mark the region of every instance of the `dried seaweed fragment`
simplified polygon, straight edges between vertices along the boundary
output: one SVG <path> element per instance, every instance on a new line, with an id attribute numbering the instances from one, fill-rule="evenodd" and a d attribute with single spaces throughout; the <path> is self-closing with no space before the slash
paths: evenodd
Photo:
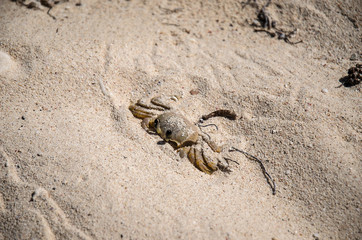
<path id="1" fill-rule="evenodd" d="M 217 110 L 211 113 L 206 115 L 202 115 L 201 119 L 201 122 L 205 120 L 207 120 L 213 117 L 224 117 L 231 120 L 236 120 L 237 115 L 236 114 L 234 111 L 230 110 L 220 109 L 221 110 Z"/>

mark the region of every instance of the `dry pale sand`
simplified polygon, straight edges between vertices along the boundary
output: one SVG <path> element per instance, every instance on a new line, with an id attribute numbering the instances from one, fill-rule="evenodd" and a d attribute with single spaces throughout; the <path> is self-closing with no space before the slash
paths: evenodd
<path id="1" fill-rule="evenodd" d="M 83 0 L 81 7 L 76 0 L 58 4 L 50 12 L 57 20 L 51 18 L 43 6 L 40 10 L 30 9 L 8 0 L 0 1 L 0 239 L 286 239 L 362 239 L 361 194 L 361 86 L 336 88 L 349 67 L 361 61 L 361 1 L 276 0 L 266 9 L 283 29 L 299 29 L 292 41 L 303 40 L 301 44 L 291 45 L 262 33 L 255 33 L 249 24 L 256 18 L 257 11 L 253 3 L 242 8 L 240 1 L 165 1 Z M 176 107 L 194 123 L 202 115 L 218 109 L 232 109 L 240 116 L 234 121 L 214 117 L 207 122 L 218 124 L 218 131 L 211 127 L 203 129 L 218 143 L 226 145 L 222 156 L 229 156 L 240 164 L 231 163 L 232 174 L 217 172 L 210 176 L 199 171 L 185 158 L 181 158 L 169 144 L 160 145 L 158 136 L 149 134 L 141 128 L 139 119 L 134 118 L 128 109 L 129 103 L 142 97 L 176 93 L 184 95 Z M 277 194 L 273 195 L 257 163 L 238 153 L 227 153 L 229 146 L 241 148 L 263 159 L 267 169 L 277 183 Z M 189 90 L 197 90 L 199 94 L 191 95 Z M 266 2 L 257 0 L 259 6 Z"/>

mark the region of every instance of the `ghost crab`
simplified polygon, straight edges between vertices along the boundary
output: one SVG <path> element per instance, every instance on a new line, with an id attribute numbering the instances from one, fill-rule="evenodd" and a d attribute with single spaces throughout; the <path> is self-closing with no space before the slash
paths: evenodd
<path id="1" fill-rule="evenodd" d="M 181 97 L 177 96 L 159 96 L 153 98 L 149 101 L 145 99 L 139 99 L 137 103 L 129 105 L 129 109 L 136 118 L 143 119 L 141 125 L 147 131 L 155 132 L 164 140 L 169 143 L 179 152 L 181 156 L 187 156 L 190 161 L 196 168 L 205 173 L 211 174 L 219 169 L 225 172 L 230 172 L 228 163 L 218 159 L 215 161 L 206 156 L 203 142 L 206 142 L 209 147 L 214 153 L 221 153 L 221 147 L 216 145 L 209 137 L 209 136 L 201 132 L 196 125 L 192 124 L 189 120 L 172 108 L 169 102 L 172 100 L 176 101 Z"/>

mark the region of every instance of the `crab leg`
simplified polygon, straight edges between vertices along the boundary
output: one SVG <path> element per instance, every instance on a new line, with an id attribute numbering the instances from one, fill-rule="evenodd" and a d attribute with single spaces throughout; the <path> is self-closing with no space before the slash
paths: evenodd
<path id="1" fill-rule="evenodd" d="M 149 104 L 148 102 L 142 99 L 141 99 L 137 101 L 136 105 L 137 105 L 141 107 L 147 108 L 148 109 L 152 109 L 160 111 L 164 111 L 166 109 L 162 106 L 159 106 L 159 105 L 152 103 L 152 100 L 151 101 L 152 104 Z M 151 105 L 153 104 L 154 104 L 155 105 Z"/>
<path id="2" fill-rule="evenodd" d="M 210 140 L 205 134 L 201 133 L 200 134 L 202 138 L 214 152 L 220 153 L 222 149 L 221 148 L 221 147 L 217 145 L 214 141 Z"/>
<path id="3" fill-rule="evenodd" d="M 151 101 L 152 104 L 159 106 L 165 109 L 162 110 L 169 110 L 171 109 L 170 105 L 165 102 L 167 101 L 171 101 L 169 100 L 178 101 L 180 97 L 176 95 L 171 95 L 173 96 L 169 96 L 168 95 L 167 100 L 164 98 L 160 96 L 152 98 Z"/>
<path id="4" fill-rule="evenodd" d="M 202 157 L 205 163 L 207 164 L 208 168 L 212 170 L 212 172 L 211 173 L 218 170 L 218 168 L 217 164 L 214 164 L 216 163 L 212 161 L 208 158 L 207 157 L 204 153 L 204 151 L 201 152 L 202 156 Z"/>
<path id="5" fill-rule="evenodd" d="M 201 171 L 208 174 L 211 174 L 218 169 L 216 165 L 212 162 L 207 159 L 201 151 L 193 147 L 191 147 L 187 154 L 188 158 L 193 165 Z"/>
<path id="6" fill-rule="evenodd" d="M 143 119 L 145 118 L 149 118 L 155 116 L 155 113 L 150 110 L 148 110 L 142 107 L 138 106 L 134 104 L 133 104 L 129 106 L 129 110 L 131 111 L 134 116 L 134 117 Z"/>
<path id="7" fill-rule="evenodd" d="M 171 109 L 170 106 L 169 106 L 163 102 L 161 98 L 159 97 L 154 97 L 156 98 L 152 98 L 151 101 L 152 104 L 159 106 L 167 110 Z"/>
<path id="8" fill-rule="evenodd" d="M 172 108 L 164 101 L 167 99 L 158 96 L 159 97 L 155 97 L 150 100 L 151 103 L 148 103 L 146 100 L 142 99 L 138 100 L 137 103 L 129 105 L 129 109 L 133 114 L 136 118 L 141 118 L 141 119 L 153 117 L 158 114 L 151 110 L 162 111 L 169 110 Z M 178 96 L 170 96 L 167 98 L 168 101 L 171 100 L 177 101 L 179 98 Z"/>

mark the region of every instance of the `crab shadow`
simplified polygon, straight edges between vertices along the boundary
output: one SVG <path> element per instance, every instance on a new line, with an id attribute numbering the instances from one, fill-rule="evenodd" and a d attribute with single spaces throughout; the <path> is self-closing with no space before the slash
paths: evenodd
<path id="1" fill-rule="evenodd" d="M 161 140 L 157 142 L 157 145 L 165 145 L 167 142 L 163 140 Z"/>

